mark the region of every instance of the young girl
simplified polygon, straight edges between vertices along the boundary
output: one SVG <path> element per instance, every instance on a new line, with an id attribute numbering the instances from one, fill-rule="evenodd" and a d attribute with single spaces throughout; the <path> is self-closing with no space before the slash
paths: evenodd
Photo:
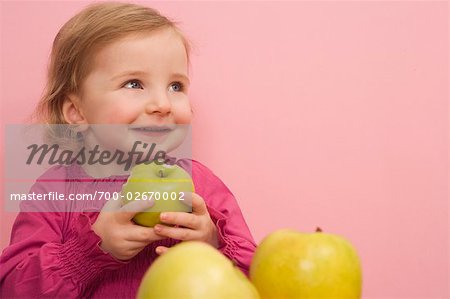
<path id="1" fill-rule="evenodd" d="M 134 298 L 141 279 L 147 269 L 157 257 L 179 241 L 198 240 L 211 244 L 232 260 L 246 274 L 255 245 L 235 198 L 223 183 L 207 168 L 196 161 L 192 161 L 191 168 L 196 193 L 192 196 L 192 213 L 172 212 L 161 213 L 161 221 L 168 225 L 159 224 L 152 228 L 137 225 L 131 220 L 136 213 L 117 201 L 108 201 L 100 211 L 58 212 L 20 212 L 13 227 L 10 246 L 3 251 L 0 262 L 0 298 L 22 297 L 27 298 L 41 297 L 62 298 L 88 297 L 95 298 Z M 120 124 L 134 126 L 184 125 L 190 122 L 192 114 L 187 92 L 189 85 L 188 70 L 189 44 L 176 25 L 152 9 L 132 4 L 103 3 L 87 7 L 66 23 L 56 37 L 53 45 L 47 89 L 38 109 L 45 123 L 82 125 L 97 124 Z M 105 179 L 93 168 L 72 165 L 52 167 L 41 178 L 67 178 L 76 177 L 83 180 L 83 184 L 71 181 L 56 185 L 53 190 L 41 182 L 36 182 L 30 192 L 92 193 L 97 190 L 119 192 L 124 182 L 113 175 Z M 121 213 L 108 213 L 108 208 Z"/>

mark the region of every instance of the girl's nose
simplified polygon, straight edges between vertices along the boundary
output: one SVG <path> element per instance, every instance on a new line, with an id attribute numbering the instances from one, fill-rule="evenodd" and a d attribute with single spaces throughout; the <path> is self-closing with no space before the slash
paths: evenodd
<path id="1" fill-rule="evenodd" d="M 157 114 L 163 116 L 169 114 L 171 110 L 171 104 L 169 99 L 166 93 L 161 92 L 156 95 L 153 95 L 150 100 L 146 103 L 145 112 L 149 114 Z"/>

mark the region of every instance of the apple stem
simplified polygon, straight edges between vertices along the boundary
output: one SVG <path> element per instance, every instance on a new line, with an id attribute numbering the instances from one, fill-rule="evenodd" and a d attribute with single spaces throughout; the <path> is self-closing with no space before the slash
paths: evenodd
<path id="1" fill-rule="evenodd" d="M 316 230 L 316 232 L 320 233 L 321 231 L 322 233 L 322 229 L 319 227 L 317 227 Z"/>

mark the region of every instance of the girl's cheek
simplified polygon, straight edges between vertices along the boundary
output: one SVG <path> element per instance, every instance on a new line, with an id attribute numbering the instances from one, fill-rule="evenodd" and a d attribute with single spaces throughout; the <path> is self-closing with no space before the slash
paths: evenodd
<path id="1" fill-rule="evenodd" d="M 180 103 L 180 104 L 172 108 L 173 109 L 173 113 L 175 117 L 175 120 L 177 124 L 190 124 L 192 119 L 192 109 L 190 104 L 189 101 L 185 101 L 184 103 Z"/>
<path id="2" fill-rule="evenodd" d="M 107 107 L 105 107 L 104 113 L 106 121 L 106 123 L 117 124 L 128 124 L 134 121 L 137 117 L 139 113 L 139 109 L 135 107 L 133 107 L 130 102 L 128 105 L 111 105 Z"/>

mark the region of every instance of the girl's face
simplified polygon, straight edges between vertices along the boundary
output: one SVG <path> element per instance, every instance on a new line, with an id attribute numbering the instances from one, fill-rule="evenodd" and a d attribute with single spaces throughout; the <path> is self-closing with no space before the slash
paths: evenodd
<path id="1" fill-rule="evenodd" d="M 180 36 L 172 28 L 165 28 L 153 32 L 129 35 L 110 44 L 98 50 L 93 58 L 93 64 L 90 72 L 82 83 L 81 90 L 78 94 L 69 94 L 63 106 L 63 113 L 68 123 L 81 125 L 85 128 L 84 135 L 84 143 L 90 148 L 100 144 L 102 149 L 118 149 L 124 152 L 129 152 L 138 141 L 147 144 L 157 144 L 156 150 L 161 150 L 167 153 L 179 147 L 186 135 L 188 130 L 186 124 L 190 123 L 192 114 L 188 96 L 189 81 L 188 76 L 188 61 L 185 47 Z M 90 173 L 96 176 L 103 176 L 110 175 L 109 169 L 101 170 L 94 168 Z M 98 124 L 102 126 L 90 126 Z"/>
<path id="2" fill-rule="evenodd" d="M 188 62 L 185 47 L 179 35 L 171 28 L 165 28 L 153 32 L 130 35 L 114 42 L 96 52 L 93 61 L 92 69 L 82 84 L 80 94 L 69 96 L 70 101 L 65 112 L 65 116 L 69 123 L 102 124 L 126 124 L 136 127 L 160 126 L 190 123 L 192 114 L 188 96 L 189 81 L 188 76 Z"/>

